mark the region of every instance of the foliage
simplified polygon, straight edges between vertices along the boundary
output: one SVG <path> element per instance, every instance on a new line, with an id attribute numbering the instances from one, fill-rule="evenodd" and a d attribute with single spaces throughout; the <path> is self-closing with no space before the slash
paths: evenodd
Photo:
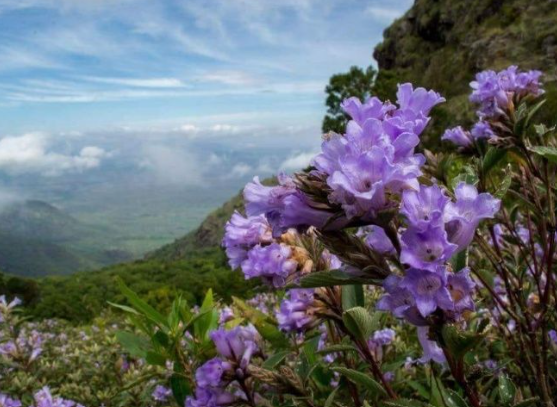
<path id="1" fill-rule="evenodd" d="M 340 134 L 345 127 L 348 120 L 348 117 L 340 107 L 342 101 L 350 97 L 356 97 L 361 100 L 365 100 L 371 96 L 373 84 L 377 73 L 375 69 L 370 66 L 364 70 L 356 66 L 352 66 L 347 73 L 336 74 L 331 77 L 325 91 L 327 95 L 325 103 L 327 107 L 327 113 L 323 120 L 322 128 L 323 134 L 332 131 Z"/>

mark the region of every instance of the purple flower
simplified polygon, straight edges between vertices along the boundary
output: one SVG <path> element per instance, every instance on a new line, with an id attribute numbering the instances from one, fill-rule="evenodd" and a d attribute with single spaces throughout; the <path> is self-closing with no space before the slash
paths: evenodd
<path id="1" fill-rule="evenodd" d="M 235 316 L 233 310 L 229 307 L 224 307 L 221 311 L 219 317 L 219 324 L 224 324 L 229 321 L 233 320 Z"/>
<path id="2" fill-rule="evenodd" d="M 479 194 L 475 186 L 460 182 L 455 189 L 456 203 L 450 202 L 447 204 L 444 216 L 448 236 L 448 240 L 458 246 L 458 252 L 464 249 L 471 243 L 477 227 L 482 219 L 493 218 L 495 214 L 499 211 L 501 201 L 493 197 L 488 193 L 483 193 Z"/>
<path id="3" fill-rule="evenodd" d="M 52 396 L 48 387 L 44 387 L 36 393 L 35 392 L 34 398 L 35 402 L 34 407 L 84 407 L 79 404 L 75 402 L 70 400 L 66 400 L 62 398 Z"/>
<path id="4" fill-rule="evenodd" d="M 227 223 L 225 227 L 225 233 L 222 244 L 225 248 L 229 261 L 230 266 L 234 269 L 240 266 L 241 262 L 247 257 L 247 250 L 256 245 L 262 243 L 272 243 L 272 234 L 270 226 L 264 215 L 253 216 L 246 218 L 236 211 Z"/>
<path id="5" fill-rule="evenodd" d="M 550 338 L 550 339 L 554 345 L 557 345 L 557 331 L 556 331 L 553 329 L 549 331 L 548 334 Z"/>
<path id="6" fill-rule="evenodd" d="M 543 93 L 539 80 L 542 72 L 536 71 L 519 72 L 517 66 L 510 66 L 510 67 L 497 73 L 490 70 L 481 72 L 476 75 L 476 80 L 470 83 L 473 91 L 470 97 L 471 101 L 480 105 L 478 113 L 481 117 L 493 117 L 504 113 L 509 106 L 512 97 L 522 98 L 529 95 L 538 96 Z"/>
<path id="7" fill-rule="evenodd" d="M 13 399 L 6 395 L 0 393 L 0 407 L 20 407 L 23 405 L 22 404 L 19 400 Z"/>
<path id="8" fill-rule="evenodd" d="M 472 136 L 475 140 L 480 139 L 489 139 L 495 136 L 495 134 L 488 122 L 482 121 L 478 121 L 480 122 L 475 123 L 470 132 Z"/>
<path id="9" fill-rule="evenodd" d="M 405 288 L 409 290 L 414 298 L 416 306 L 420 314 L 425 317 L 434 312 L 438 307 L 444 310 L 454 310 L 454 305 L 450 294 L 446 286 L 446 278 L 444 269 L 440 268 L 435 272 L 410 268 L 412 269 L 407 270 L 406 275 L 400 284 L 400 288 Z"/>
<path id="10" fill-rule="evenodd" d="M 380 310 L 392 312 L 394 316 L 400 318 L 404 317 L 404 313 L 411 307 L 415 306 L 415 300 L 411 292 L 407 289 L 400 286 L 402 278 L 393 274 L 384 280 L 383 286 L 388 293 L 380 298 L 375 307 Z"/>
<path id="11" fill-rule="evenodd" d="M 267 246 L 257 245 L 248 252 L 247 257 L 242 263 L 241 267 L 246 279 L 261 277 L 265 283 L 275 287 L 281 287 L 285 285 L 287 277 L 297 269 L 297 262 L 291 259 L 292 252 L 291 248 L 284 244 L 274 243 Z"/>
<path id="12" fill-rule="evenodd" d="M 257 343 L 258 337 L 257 332 L 253 326 L 244 327 L 238 326 L 228 331 L 222 328 L 216 330 L 211 332 L 210 336 L 214 343 L 218 352 L 222 357 L 239 365 L 242 369 L 246 368 L 250 361 L 253 354 L 259 350 Z"/>
<path id="13" fill-rule="evenodd" d="M 352 97 L 344 100 L 341 104 L 342 109 L 358 124 L 361 126 L 370 118 L 382 120 L 387 113 L 395 109 L 396 107 L 388 102 L 384 103 L 376 97 L 373 97 L 367 100 L 363 105 L 357 97 Z"/>
<path id="14" fill-rule="evenodd" d="M 470 132 L 464 130 L 461 126 L 454 127 L 456 128 L 447 129 L 444 133 L 441 139 L 451 142 L 457 146 L 462 147 L 470 147 L 473 143 L 473 139 Z"/>
<path id="15" fill-rule="evenodd" d="M 373 337 L 373 342 L 379 345 L 384 346 L 388 345 L 393 342 L 393 341 L 395 337 L 395 331 L 389 328 L 386 328 L 386 329 L 375 331 Z"/>
<path id="16" fill-rule="evenodd" d="M 386 234 L 383 228 L 378 226 L 372 225 L 365 228 L 364 232 L 365 234 L 365 241 L 367 245 L 377 252 L 381 254 L 395 254 L 395 249 L 391 241 Z"/>
<path id="17" fill-rule="evenodd" d="M 279 324 L 279 328 L 288 332 L 302 332 L 309 327 L 314 322 L 314 318 L 310 310 L 314 301 L 314 289 L 293 289 L 287 292 L 287 297 L 281 302 L 279 311 L 276 313 L 276 317 Z"/>
<path id="18" fill-rule="evenodd" d="M 403 192 L 402 201 L 402 206 L 400 211 L 406 218 L 411 226 L 420 230 L 426 230 L 429 225 L 443 225 L 443 215 L 446 204 L 449 200 L 439 186 L 435 185 L 428 187 L 421 185 L 419 191 L 408 190 Z"/>
<path id="19" fill-rule="evenodd" d="M 419 360 L 420 363 L 427 363 L 432 360 L 437 363 L 442 364 L 446 362 L 446 359 L 443 351 L 435 341 L 430 340 L 428 336 L 429 332 L 429 327 L 418 327 L 417 330 L 418 339 L 421 345 L 424 352 L 423 356 Z"/>
<path id="20" fill-rule="evenodd" d="M 172 391 L 164 386 L 160 385 L 157 385 L 154 390 L 152 394 L 152 397 L 155 401 L 163 403 L 166 402 L 171 395 Z"/>
<path id="21" fill-rule="evenodd" d="M 447 233 L 442 225 L 429 224 L 426 229 L 422 230 L 412 226 L 407 229 L 402 235 L 401 239 L 402 243 L 402 249 L 400 258 L 401 262 L 415 268 L 430 270 L 434 270 L 439 266 L 447 262 L 458 247 L 454 244 L 450 243 L 447 239 Z"/>
<path id="22" fill-rule="evenodd" d="M 475 308 L 474 303 L 472 299 L 472 295 L 475 284 L 470 275 L 470 271 L 468 268 L 464 268 L 457 273 L 448 275 L 447 286 L 454 302 L 454 307 L 456 312 L 460 313 L 466 310 L 473 311 Z"/>
<path id="23" fill-rule="evenodd" d="M 413 84 L 408 83 L 398 85 L 397 98 L 397 103 L 401 110 L 410 110 L 416 113 L 421 113 L 425 115 L 428 115 L 432 108 L 436 105 L 445 101 L 445 98 L 441 97 L 438 93 L 431 90 L 427 90 L 423 88 L 419 88 L 413 89 Z"/>
<path id="24" fill-rule="evenodd" d="M 421 173 L 417 164 L 407 166 L 390 164 L 384 151 L 378 147 L 373 147 L 369 152 L 358 156 L 349 156 L 339 161 L 339 170 L 334 172 L 326 181 L 333 191 L 330 197 L 332 201 L 341 204 L 348 218 L 359 216 L 374 216 L 375 212 L 388 207 L 388 203 L 385 195 L 387 191 L 396 192 L 405 187 L 417 187 L 417 178 Z"/>
<path id="25" fill-rule="evenodd" d="M 195 397 L 189 395 L 186 399 L 185 407 L 214 407 L 229 406 L 237 401 L 237 397 L 231 393 L 218 388 L 207 388 L 197 387 L 195 393 Z"/>
<path id="26" fill-rule="evenodd" d="M 197 387 L 223 387 L 226 383 L 223 382 L 223 376 L 225 372 L 233 372 L 232 364 L 217 357 L 208 361 L 198 368 L 195 373 L 196 383 Z"/>

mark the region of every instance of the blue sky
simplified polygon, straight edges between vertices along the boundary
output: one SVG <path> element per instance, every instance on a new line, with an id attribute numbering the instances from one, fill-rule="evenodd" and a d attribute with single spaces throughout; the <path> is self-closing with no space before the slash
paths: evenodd
<path id="1" fill-rule="evenodd" d="M 106 165 L 113 170 L 117 159 L 121 167 L 146 170 L 173 179 L 181 179 L 180 173 L 190 173 L 184 183 L 204 183 L 203 174 L 221 165 L 222 180 L 237 174 L 240 178 L 301 166 L 318 146 L 320 122 L 324 113 L 324 88 L 331 74 L 345 71 L 352 65 L 366 66 L 373 63 L 371 54 L 387 26 L 411 6 L 410 0 L 20 0 L 0 0 L 0 154 L 0 174 L 8 184 L 21 175 L 57 177 L 70 173 L 83 174 Z M 275 156 L 273 149 L 280 147 L 281 155 Z"/>

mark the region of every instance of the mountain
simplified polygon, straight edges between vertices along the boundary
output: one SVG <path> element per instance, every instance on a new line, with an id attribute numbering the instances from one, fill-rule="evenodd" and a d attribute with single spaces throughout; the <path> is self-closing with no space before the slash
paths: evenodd
<path id="1" fill-rule="evenodd" d="M 68 274 L 76 271 L 93 269 L 119 262 L 130 260 L 131 256 L 127 253 L 118 249 L 117 244 L 111 237 L 112 231 L 84 224 L 61 210 L 45 202 L 36 200 L 30 200 L 11 204 L 4 207 L 0 212 L 0 269 L 11 274 L 23 276 L 43 276 L 53 274 Z"/>

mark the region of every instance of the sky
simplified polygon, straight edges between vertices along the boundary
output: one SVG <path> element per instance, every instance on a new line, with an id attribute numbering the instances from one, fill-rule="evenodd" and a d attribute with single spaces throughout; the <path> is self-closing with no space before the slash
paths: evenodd
<path id="1" fill-rule="evenodd" d="M 412 5 L 410 0 L 28 0 L 0 0 L 0 178 L 0 199 L 6 189 L 23 186 L 46 186 L 65 177 L 87 182 L 111 182 L 138 174 L 151 181 L 169 184 L 198 185 L 214 182 L 230 183 L 283 170 L 290 171 L 304 166 L 319 146 L 321 120 L 324 113 L 324 89 L 330 76 L 356 65 L 364 67 L 374 63 L 372 56 L 374 46 L 381 41 L 383 30 Z"/>

